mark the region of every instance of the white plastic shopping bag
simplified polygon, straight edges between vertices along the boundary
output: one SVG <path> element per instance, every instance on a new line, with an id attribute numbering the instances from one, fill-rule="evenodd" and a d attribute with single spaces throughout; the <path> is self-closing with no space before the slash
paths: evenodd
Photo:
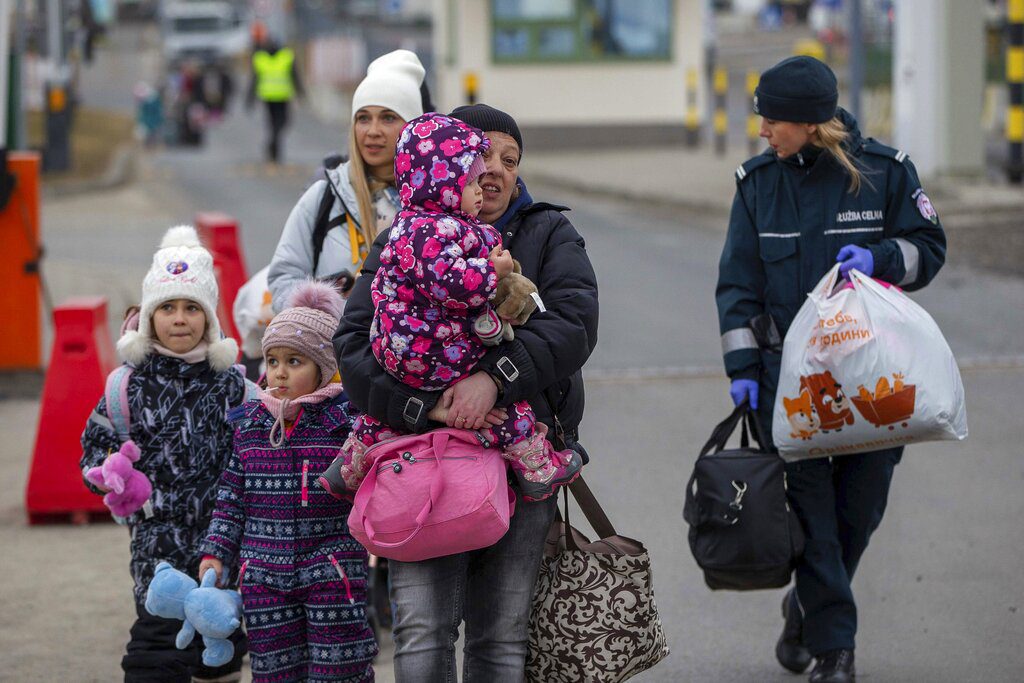
<path id="1" fill-rule="evenodd" d="M 964 439 L 967 435 L 965 397 L 958 367 L 949 347 L 931 316 L 899 289 L 878 282 L 853 269 L 850 273 L 850 286 L 843 286 L 838 263 L 815 287 L 799 311 L 786 335 L 773 417 L 773 439 L 782 457 L 788 461 L 872 451 L 928 440 Z"/>
<path id="2" fill-rule="evenodd" d="M 238 290 L 233 307 L 233 319 L 241 337 L 243 354 L 251 358 L 258 358 L 262 356 L 262 340 L 264 332 L 274 316 L 271 306 L 271 295 L 268 284 L 269 265 L 256 273 Z"/>

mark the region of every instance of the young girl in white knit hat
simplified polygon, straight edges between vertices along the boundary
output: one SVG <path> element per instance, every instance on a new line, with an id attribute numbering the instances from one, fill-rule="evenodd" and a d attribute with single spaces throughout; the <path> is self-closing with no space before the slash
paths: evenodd
<path id="1" fill-rule="evenodd" d="M 213 670 L 201 664 L 201 638 L 184 650 L 176 649 L 175 636 L 182 622 L 153 616 L 144 609 L 146 593 L 157 563 L 162 560 L 194 576 L 201 560 L 200 546 L 214 510 L 217 482 L 231 455 L 232 433 L 225 412 L 243 403 L 253 387 L 232 366 L 238 353 L 235 340 L 223 337 L 217 316 L 218 290 L 211 254 L 202 246 L 193 227 L 179 226 L 166 232 L 143 283 L 137 330 L 126 329 L 116 346 L 124 364 L 108 378 L 107 391 L 88 420 L 82 438 L 83 453 L 80 464 L 84 471 L 100 465 L 130 439 L 141 453 L 133 466 L 152 486 L 152 495 L 138 509 L 119 520 L 130 528 L 131 569 L 137 615 L 122 663 L 126 681 L 238 681 L 246 642 L 240 630 L 233 637 L 236 657 L 229 663 Z M 86 480 L 86 485 L 97 494 L 108 492 Z"/>

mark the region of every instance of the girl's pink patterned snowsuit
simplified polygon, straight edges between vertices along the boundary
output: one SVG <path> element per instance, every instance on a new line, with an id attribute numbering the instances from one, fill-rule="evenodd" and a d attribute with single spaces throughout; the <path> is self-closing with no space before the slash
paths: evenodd
<path id="1" fill-rule="evenodd" d="M 375 357 L 390 374 L 411 387 L 431 391 L 443 390 L 469 376 L 487 349 L 473 331 L 473 321 L 488 310 L 498 281 L 488 254 L 502 242 L 495 228 L 460 210 L 462 195 L 471 163 L 490 146 L 482 132 L 458 120 L 430 112 L 408 124 L 399 139 L 395 162 L 395 175 L 403 208 L 396 216 L 370 292 L 376 309 L 369 336 Z M 484 434 L 495 445 L 504 449 L 536 434 L 536 417 L 526 401 L 509 406 L 509 420 Z M 366 446 L 400 434 L 365 414 L 354 425 L 352 436 Z"/>

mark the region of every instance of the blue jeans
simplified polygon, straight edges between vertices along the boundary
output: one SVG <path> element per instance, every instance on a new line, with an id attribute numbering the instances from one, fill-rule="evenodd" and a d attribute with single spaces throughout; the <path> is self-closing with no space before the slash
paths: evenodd
<path id="1" fill-rule="evenodd" d="M 464 683 L 521 683 L 524 679 L 530 609 L 547 533 L 555 513 L 557 496 L 544 501 L 528 503 L 518 497 L 508 533 L 497 543 L 485 549 L 418 562 L 390 562 L 391 598 L 395 609 L 393 631 L 395 645 L 394 668 L 397 683 L 453 683 L 457 681 L 455 647 L 461 622 L 465 619 Z"/>
<path id="2" fill-rule="evenodd" d="M 872 534 L 878 527 L 883 517 L 894 468 L 902 458 L 903 447 L 879 451 L 794 462 L 786 465 L 788 497 L 806 532 L 805 552 L 796 569 L 796 587 L 800 605 L 804 611 L 803 643 L 815 657 L 832 649 L 854 649 L 857 626 L 857 609 L 850 585 L 859 562 Z"/>

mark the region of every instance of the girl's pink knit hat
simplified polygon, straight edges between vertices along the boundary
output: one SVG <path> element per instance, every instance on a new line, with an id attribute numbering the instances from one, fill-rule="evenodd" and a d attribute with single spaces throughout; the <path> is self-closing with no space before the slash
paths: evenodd
<path id="1" fill-rule="evenodd" d="M 338 371 L 337 362 L 333 350 L 332 339 L 339 325 L 345 302 L 336 289 L 330 285 L 316 280 L 309 280 L 295 288 L 289 298 L 288 307 L 276 316 L 269 325 L 262 340 L 262 348 L 264 357 L 269 349 L 279 347 L 289 348 L 311 359 L 320 369 L 320 382 L 318 389 L 327 385 Z"/>

